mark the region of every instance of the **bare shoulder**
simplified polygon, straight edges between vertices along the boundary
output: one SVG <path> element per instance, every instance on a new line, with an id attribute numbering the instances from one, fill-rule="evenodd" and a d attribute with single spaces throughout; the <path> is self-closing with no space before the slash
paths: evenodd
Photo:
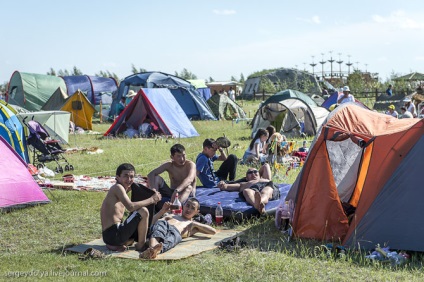
<path id="1" fill-rule="evenodd" d="M 191 168 L 195 169 L 196 167 L 195 163 L 193 161 L 189 160 L 187 160 L 185 164 L 186 167 L 190 169 L 193 169 Z"/>

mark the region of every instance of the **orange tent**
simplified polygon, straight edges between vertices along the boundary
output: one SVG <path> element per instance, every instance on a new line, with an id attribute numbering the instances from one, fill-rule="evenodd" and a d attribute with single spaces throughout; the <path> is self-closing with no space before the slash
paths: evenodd
<path id="1" fill-rule="evenodd" d="M 424 237 L 423 217 L 424 207 L 421 202 L 424 197 L 424 184 L 419 185 L 418 174 L 422 173 L 424 153 L 424 121 L 420 119 L 397 119 L 387 115 L 374 112 L 351 103 L 347 103 L 338 107 L 330 114 L 318 133 L 311 147 L 310 152 L 301 172 L 292 187 L 286 199 L 294 199 L 295 207 L 293 222 L 293 234 L 297 237 L 339 241 L 344 244 L 370 248 L 387 243 L 390 247 L 399 249 L 424 251 L 424 246 L 421 242 Z M 356 209 L 348 219 L 343 206 Z"/>

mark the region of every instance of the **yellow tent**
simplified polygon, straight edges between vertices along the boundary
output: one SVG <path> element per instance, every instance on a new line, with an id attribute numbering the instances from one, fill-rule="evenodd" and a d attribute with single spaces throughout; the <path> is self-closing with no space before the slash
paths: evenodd
<path id="1" fill-rule="evenodd" d="M 92 130 L 92 118 L 95 111 L 96 111 L 94 107 L 80 90 L 78 90 L 66 100 L 61 109 L 63 111 L 67 111 L 71 113 L 71 121 L 73 121 L 75 125 L 84 129 L 88 130 Z"/>

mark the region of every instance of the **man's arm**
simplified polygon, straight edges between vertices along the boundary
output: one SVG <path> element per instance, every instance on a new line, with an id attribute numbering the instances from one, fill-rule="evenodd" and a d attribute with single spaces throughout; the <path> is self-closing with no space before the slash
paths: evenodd
<path id="1" fill-rule="evenodd" d="M 126 209 L 131 212 L 138 210 L 143 207 L 150 206 L 148 205 L 155 204 L 161 200 L 161 195 L 157 190 L 153 195 L 153 196 L 147 199 L 142 201 L 132 202 L 129 198 L 123 186 L 119 184 L 116 185 L 112 187 L 114 195 L 117 197 L 120 202 L 122 202 Z"/>
<path id="2" fill-rule="evenodd" d="M 197 222 L 192 222 L 191 225 L 190 231 L 188 235 L 189 236 L 191 236 L 198 232 L 200 232 L 206 234 L 212 234 L 212 235 L 216 234 L 216 229 L 208 225 Z"/>
<path id="3" fill-rule="evenodd" d="M 166 171 L 167 171 L 170 166 L 171 162 L 166 162 L 150 172 L 147 177 L 148 177 L 149 188 L 153 189 L 157 189 L 159 188 L 156 182 L 156 176 L 157 176 Z"/>
<path id="4" fill-rule="evenodd" d="M 152 223 L 150 224 L 153 224 L 159 220 L 166 212 L 170 211 L 170 209 L 171 203 L 169 202 L 165 202 L 162 207 L 160 211 L 153 216 Z"/>
<path id="5" fill-rule="evenodd" d="M 193 183 L 196 177 L 196 168 L 195 164 L 191 161 L 188 161 L 189 169 L 189 171 L 187 175 L 181 183 L 180 185 L 175 188 L 175 191 L 179 193 L 187 187 Z"/>
<path id="6" fill-rule="evenodd" d="M 236 183 L 230 184 L 223 182 L 225 181 L 220 181 L 217 185 L 218 188 L 223 191 L 239 191 L 241 186 L 241 184 L 240 183 Z"/>
<path id="7" fill-rule="evenodd" d="M 227 156 L 224 150 L 220 147 L 218 149 L 220 153 L 220 154 L 217 160 L 224 161 L 227 159 Z"/>

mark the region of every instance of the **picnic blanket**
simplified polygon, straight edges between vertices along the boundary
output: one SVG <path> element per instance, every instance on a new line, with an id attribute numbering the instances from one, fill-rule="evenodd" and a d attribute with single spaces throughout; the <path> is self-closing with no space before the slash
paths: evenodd
<path id="1" fill-rule="evenodd" d="M 197 234 L 191 237 L 186 238 L 178 245 L 165 253 L 159 254 L 155 260 L 177 260 L 189 257 L 207 251 L 212 250 L 218 247 L 220 242 L 226 239 L 230 239 L 239 235 L 244 231 L 238 231 L 230 229 L 225 229 L 217 231 L 216 235 Z M 111 255 L 111 257 L 133 259 L 139 259 L 139 252 L 134 249 L 134 246 L 130 247 L 126 252 L 115 252 L 108 250 L 102 239 L 97 239 L 87 243 L 79 245 L 66 249 L 67 251 L 79 253 L 83 254 L 88 248 L 93 248 L 98 250 L 107 255 Z"/>
<path id="2" fill-rule="evenodd" d="M 116 179 L 115 176 L 98 176 L 96 177 L 84 175 L 74 175 L 68 174 L 63 176 L 63 180 L 48 180 L 40 181 L 39 186 L 46 188 L 51 188 L 67 190 L 86 191 L 93 191 L 97 192 L 102 191 L 108 191 L 110 187 L 116 183 Z M 133 181 L 136 183 L 141 184 L 145 184 L 146 179 L 138 174 Z"/>

